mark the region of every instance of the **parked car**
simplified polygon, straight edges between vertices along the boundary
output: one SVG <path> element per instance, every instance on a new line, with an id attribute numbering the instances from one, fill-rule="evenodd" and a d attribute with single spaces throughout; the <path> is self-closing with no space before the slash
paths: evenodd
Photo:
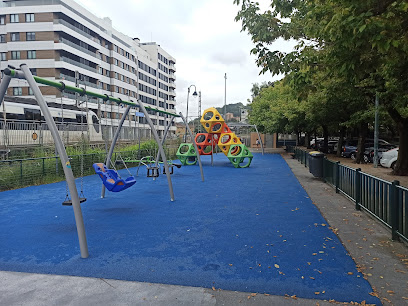
<path id="1" fill-rule="evenodd" d="M 398 152 L 399 148 L 395 148 L 388 151 L 384 152 L 383 152 L 380 162 L 381 166 L 394 169 L 398 156 Z"/>
<path id="2" fill-rule="evenodd" d="M 330 140 L 328 141 L 327 152 L 324 152 L 324 141 L 319 141 L 317 144 L 317 150 L 321 151 L 322 152 L 330 154 L 335 152 L 335 146 L 337 150 L 337 146 L 338 140 Z"/>
<path id="3" fill-rule="evenodd" d="M 349 158 L 349 157 L 353 156 L 354 158 L 355 159 L 358 142 L 358 140 L 346 140 L 343 144 L 341 155 L 343 157 Z"/>
<path id="4" fill-rule="evenodd" d="M 325 139 L 323 138 L 319 138 L 319 137 L 315 139 L 314 137 L 310 142 L 310 146 L 314 149 L 316 149 L 317 144 L 315 143 L 320 142 L 321 142 Z"/>
<path id="5" fill-rule="evenodd" d="M 379 144 L 378 147 L 378 159 L 380 160 L 382 156 L 383 153 L 395 148 L 396 148 L 396 145 L 390 144 Z M 367 147 L 364 153 L 364 162 L 369 163 L 373 163 L 374 159 L 374 147 Z"/>
<path id="6" fill-rule="evenodd" d="M 352 140 L 347 140 L 343 146 L 341 156 L 344 157 L 349 157 L 354 160 L 356 159 L 357 154 L 357 150 L 358 140 L 354 139 Z M 374 145 L 374 140 L 372 139 L 366 139 L 366 140 L 364 147 L 366 148 L 375 146 Z M 383 139 L 379 139 L 378 141 L 379 145 L 389 145 L 389 143 Z"/>

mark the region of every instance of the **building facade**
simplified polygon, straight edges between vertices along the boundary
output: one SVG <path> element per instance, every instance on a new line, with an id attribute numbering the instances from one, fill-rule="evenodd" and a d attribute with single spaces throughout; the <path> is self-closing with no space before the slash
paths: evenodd
<path id="1" fill-rule="evenodd" d="M 79 79 L 79 86 L 91 91 L 125 100 L 140 101 L 161 110 L 175 113 L 176 100 L 175 89 L 175 59 L 155 42 L 142 43 L 139 39 L 129 37 L 115 30 L 109 18 L 100 19 L 72 0 L 57 0 L 7 1 L 0 1 L 0 70 L 10 65 L 18 68 L 20 64 L 26 63 L 34 75 L 51 80 L 62 81 L 68 85 L 75 86 L 76 78 Z M 125 108 L 115 104 L 89 97 L 86 102 L 88 108 L 98 114 L 102 125 L 113 127 L 109 131 L 110 135 L 121 118 Z M 40 89 L 47 102 L 61 103 L 67 105 L 76 103 L 75 95 L 50 87 L 40 85 Z M 13 79 L 6 95 L 34 97 L 26 81 Z M 138 127 L 145 132 L 144 137 L 151 132 L 143 117 L 137 117 L 138 110 L 131 110 L 128 120 L 125 120 L 124 127 Z M 171 118 L 149 110 L 150 117 L 161 136 Z M 170 132 L 175 133 L 177 127 L 173 126 Z M 82 103 L 85 97 L 80 97 Z"/>

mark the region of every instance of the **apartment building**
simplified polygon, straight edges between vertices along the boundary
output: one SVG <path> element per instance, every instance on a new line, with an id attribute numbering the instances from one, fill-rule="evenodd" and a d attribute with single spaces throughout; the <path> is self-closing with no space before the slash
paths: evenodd
<path id="1" fill-rule="evenodd" d="M 170 112 L 175 112 L 176 99 L 175 90 L 175 59 L 158 44 L 154 42 L 143 43 L 139 39 L 129 37 L 115 30 L 109 18 L 100 19 L 72 0 L 34 0 L 30 1 L 4 0 L 0 2 L 0 70 L 10 65 L 17 67 L 22 63 L 26 63 L 34 75 L 52 80 L 63 81 L 68 85 L 75 86 L 76 76 L 80 79 L 79 84 L 88 90 L 127 100 L 139 100 L 148 105 Z M 117 127 L 125 108 L 115 104 L 88 97 L 87 102 L 88 108 L 98 114 L 103 125 Z M 40 89 L 47 101 L 65 104 L 75 104 L 75 95 L 50 87 L 40 85 Z M 32 92 L 25 81 L 13 79 L 7 94 L 11 96 L 33 96 Z M 149 133 L 145 118 L 137 116 L 138 110 L 132 110 L 124 126 L 131 127 L 135 125 Z M 168 116 L 150 111 L 151 118 L 161 136 L 170 120 Z M 174 134 L 176 129 L 174 125 L 170 130 Z"/>

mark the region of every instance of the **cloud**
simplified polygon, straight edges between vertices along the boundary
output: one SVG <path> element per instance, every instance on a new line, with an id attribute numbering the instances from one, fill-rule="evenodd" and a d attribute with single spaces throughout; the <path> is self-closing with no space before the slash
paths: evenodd
<path id="1" fill-rule="evenodd" d="M 110 17 L 115 29 L 131 37 L 137 37 L 143 42 L 154 41 L 161 45 L 166 51 L 176 59 L 176 110 L 185 113 L 186 109 L 187 91 L 188 86 L 194 84 L 202 94 L 202 110 L 211 107 L 220 107 L 224 105 L 225 85 L 224 73 L 227 73 L 226 92 L 227 103 L 245 102 L 251 95 L 250 91 L 252 84 L 275 80 L 281 77 L 273 77 L 270 73 L 259 76 L 260 69 L 255 65 L 255 57 L 249 53 L 254 46 L 247 34 L 241 31 L 241 24 L 233 21 L 239 8 L 230 0 L 208 0 L 202 1 L 180 0 L 126 0 L 120 1 L 120 5 L 112 5 L 112 1 L 102 0 L 77 0 L 81 5 L 85 5 L 91 12 L 99 17 Z M 189 96 L 189 113 L 196 114 L 198 110 L 198 99 Z M 260 4 L 270 4 L 271 0 L 260 0 Z M 281 42 L 277 42 L 276 48 L 280 48 Z"/>
<path id="2" fill-rule="evenodd" d="M 230 54 L 223 52 L 219 52 L 212 54 L 210 58 L 215 62 L 227 66 L 236 64 L 241 65 L 245 63 L 247 59 L 247 55 L 241 50 L 236 50 L 234 53 Z"/>

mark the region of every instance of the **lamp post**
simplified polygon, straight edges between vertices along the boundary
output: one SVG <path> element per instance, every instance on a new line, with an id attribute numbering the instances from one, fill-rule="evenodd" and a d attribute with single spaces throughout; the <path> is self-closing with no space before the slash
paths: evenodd
<path id="1" fill-rule="evenodd" d="M 187 126 L 188 124 L 188 110 L 189 102 L 190 88 L 194 86 L 194 89 L 193 96 L 197 96 L 196 86 L 194 85 L 190 85 L 188 88 L 187 100 L 187 104 L 186 119 L 185 117 Z M 184 140 L 186 143 L 187 139 L 187 131 L 188 129 L 186 125 L 185 134 Z"/>

